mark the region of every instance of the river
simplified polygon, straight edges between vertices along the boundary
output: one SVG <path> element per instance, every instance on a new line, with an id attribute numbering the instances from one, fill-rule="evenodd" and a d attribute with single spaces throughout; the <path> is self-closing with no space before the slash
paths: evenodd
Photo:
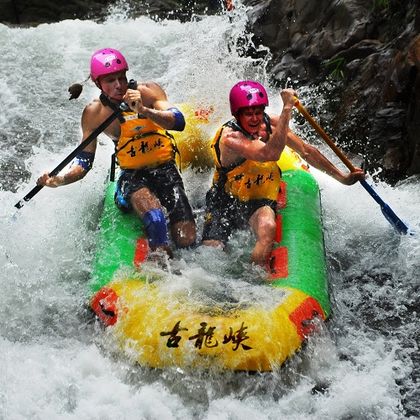
<path id="1" fill-rule="evenodd" d="M 324 331 L 309 341 L 308 347 L 281 370 L 265 374 L 187 372 L 177 369 L 156 371 L 136 366 L 107 352 L 102 330 L 87 309 L 88 282 L 95 250 L 95 237 L 111 150 L 108 139 L 101 137 L 94 168 L 82 182 L 56 190 L 44 189 L 19 211 L 13 207 L 34 185 L 39 174 L 54 167 L 78 144 L 80 137 L 79 121 L 84 105 L 99 93 L 93 83 L 87 83 L 80 99 L 68 101 L 67 86 L 86 79 L 91 52 L 109 46 L 122 50 L 130 64 L 129 76 L 139 80 L 154 80 L 164 87 L 172 103 L 194 103 L 215 108 L 209 132 L 229 118 L 227 92 L 238 79 L 255 78 L 266 84 L 265 60 L 247 58 L 237 52 L 237 45 L 246 45 L 244 12 L 239 8 L 233 16 L 198 17 L 190 22 L 167 21 L 157 22 L 146 17 L 128 19 L 123 8 L 115 8 L 105 22 L 70 20 L 28 28 L 0 26 L 2 65 L 0 69 L 0 133 L 2 145 L 0 152 L 0 237 L 1 287 L 0 324 L 0 419 L 250 419 L 387 419 L 420 418 L 419 314 L 420 306 L 420 236 L 401 236 L 394 232 L 373 200 L 359 184 L 348 188 L 315 170 L 315 175 L 321 187 L 326 253 L 329 268 L 333 314 Z M 420 178 L 412 177 L 392 187 L 383 182 L 375 185 L 379 194 L 411 228 L 420 232 Z M 196 209 L 202 205 L 210 175 L 186 170 L 184 175 L 191 199 Z M 279 108 L 278 91 L 270 90 L 270 109 L 275 113 Z M 309 133 L 308 140 L 316 142 L 335 163 L 338 159 L 322 145 L 316 135 Z M 187 277 L 196 275 L 184 267 Z M 191 287 L 207 287 L 197 281 Z M 305 93 L 302 89 L 301 99 L 305 104 Z"/>

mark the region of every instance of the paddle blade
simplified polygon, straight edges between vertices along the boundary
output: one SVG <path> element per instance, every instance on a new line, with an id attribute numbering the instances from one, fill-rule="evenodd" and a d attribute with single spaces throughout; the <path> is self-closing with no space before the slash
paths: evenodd
<path id="1" fill-rule="evenodd" d="M 387 204 L 386 204 L 381 207 L 382 212 L 385 217 L 390 223 L 399 233 L 404 234 L 404 235 L 408 233 L 408 227 L 394 212 Z"/>
<path id="2" fill-rule="evenodd" d="M 404 235 L 408 233 L 409 229 L 408 227 L 382 199 L 370 185 L 364 180 L 360 182 L 361 184 L 380 206 L 383 214 L 388 221 L 399 233 Z"/>

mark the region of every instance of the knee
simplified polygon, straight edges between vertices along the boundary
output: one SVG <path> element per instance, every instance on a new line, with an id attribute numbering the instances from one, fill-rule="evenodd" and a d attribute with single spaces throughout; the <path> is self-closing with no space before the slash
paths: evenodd
<path id="1" fill-rule="evenodd" d="M 276 231 L 276 223 L 274 219 L 268 218 L 264 218 L 259 222 L 258 227 L 258 234 L 259 238 L 264 239 L 268 241 L 272 241 L 274 239 Z"/>
<path id="2" fill-rule="evenodd" d="M 172 234 L 172 238 L 176 244 L 177 247 L 182 248 L 186 248 L 191 246 L 195 244 L 196 240 L 196 227 L 194 221 L 185 221 L 179 222 L 174 224 L 171 230 Z"/>

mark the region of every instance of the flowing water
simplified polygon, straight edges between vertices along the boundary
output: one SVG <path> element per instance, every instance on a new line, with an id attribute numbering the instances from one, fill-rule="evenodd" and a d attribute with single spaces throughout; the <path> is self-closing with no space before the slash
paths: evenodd
<path id="1" fill-rule="evenodd" d="M 39 174 L 56 166 L 80 141 L 79 121 L 84 104 L 99 93 L 94 85 L 87 83 L 80 100 L 68 101 L 67 86 L 87 78 L 89 57 L 94 50 L 108 46 L 122 50 L 130 63 L 129 78 L 158 81 L 165 89 L 172 103 L 194 103 L 215 108 L 208 131 L 229 117 L 227 93 L 237 79 L 254 78 L 266 83 L 265 62 L 243 57 L 236 47 L 246 45 L 245 14 L 239 9 L 232 18 L 225 16 L 199 17 L 188 23 L 173 21 L 156 22 L 148 18 L 128 19 L 123 9 L 115 9 L 112 18 L 101 24 L 90 21 L 67 21 L 30 28 L 10 28 L 0 25 L 2 60 L 0 84 L 0 133 L 2 144 L 0 155 L 1 270 L 0 341 L 0 419 L 273 419 L 395 419 L 420 417 L 419 315 L 420 259 L 419 236 L 399 236 L 391 228 L 372 199 L 359 184 L 348 188 L 320 173 L 314 172 L 321 186 L 327 259 L 329 268 L 333 314 L 324 331 L 309 341 L 308 346 L 281 370 L 266 374 L 195 372 L 172 369 L 158 371 L 139 367 L 107 351 L 104 334 L 87 309 L 88 282 L 95 250 L 95 237 L 111 150 L 108 139 L 101 137 L 94 168 L 82 182 L 56 190 L 44 189 L 18 212 L 13 206 L 33 187 Z M 393 188 L 383 183 L 376 186 L 379 194 L 413 228 L 420 232 L 420 180 L 414 176 Z M 221 286 L 208 272 L 209 261 L 227 259 L 215 250 L 198 250 L 191 265 L 183 265 L 184 287 L 198 294 L 210 288 L 215 297 Z M 183 172 L 191 200 L 199 215 L 211 174 L 188 171 Z M 234 291 L 232 299 L 259 299 L 262 285 L 243 280 L 233 271 L 228 278 Z M 278 93 L 271 90 L 271 112 L 279 109 Z"/>

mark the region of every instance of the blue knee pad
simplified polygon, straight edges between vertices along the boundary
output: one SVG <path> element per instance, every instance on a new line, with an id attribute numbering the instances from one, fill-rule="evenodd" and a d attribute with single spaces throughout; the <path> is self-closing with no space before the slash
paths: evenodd
<path id="1" fill-rule="evenodd" d="M 145 228 L 148 238 L 149 246 L 153 248 L 165 245 L 168 245 L 168 233 L 166 221 L 165 217 L 161 209 L 153 209 L 146 212 L 143 216 L 143 220 Z"/>

